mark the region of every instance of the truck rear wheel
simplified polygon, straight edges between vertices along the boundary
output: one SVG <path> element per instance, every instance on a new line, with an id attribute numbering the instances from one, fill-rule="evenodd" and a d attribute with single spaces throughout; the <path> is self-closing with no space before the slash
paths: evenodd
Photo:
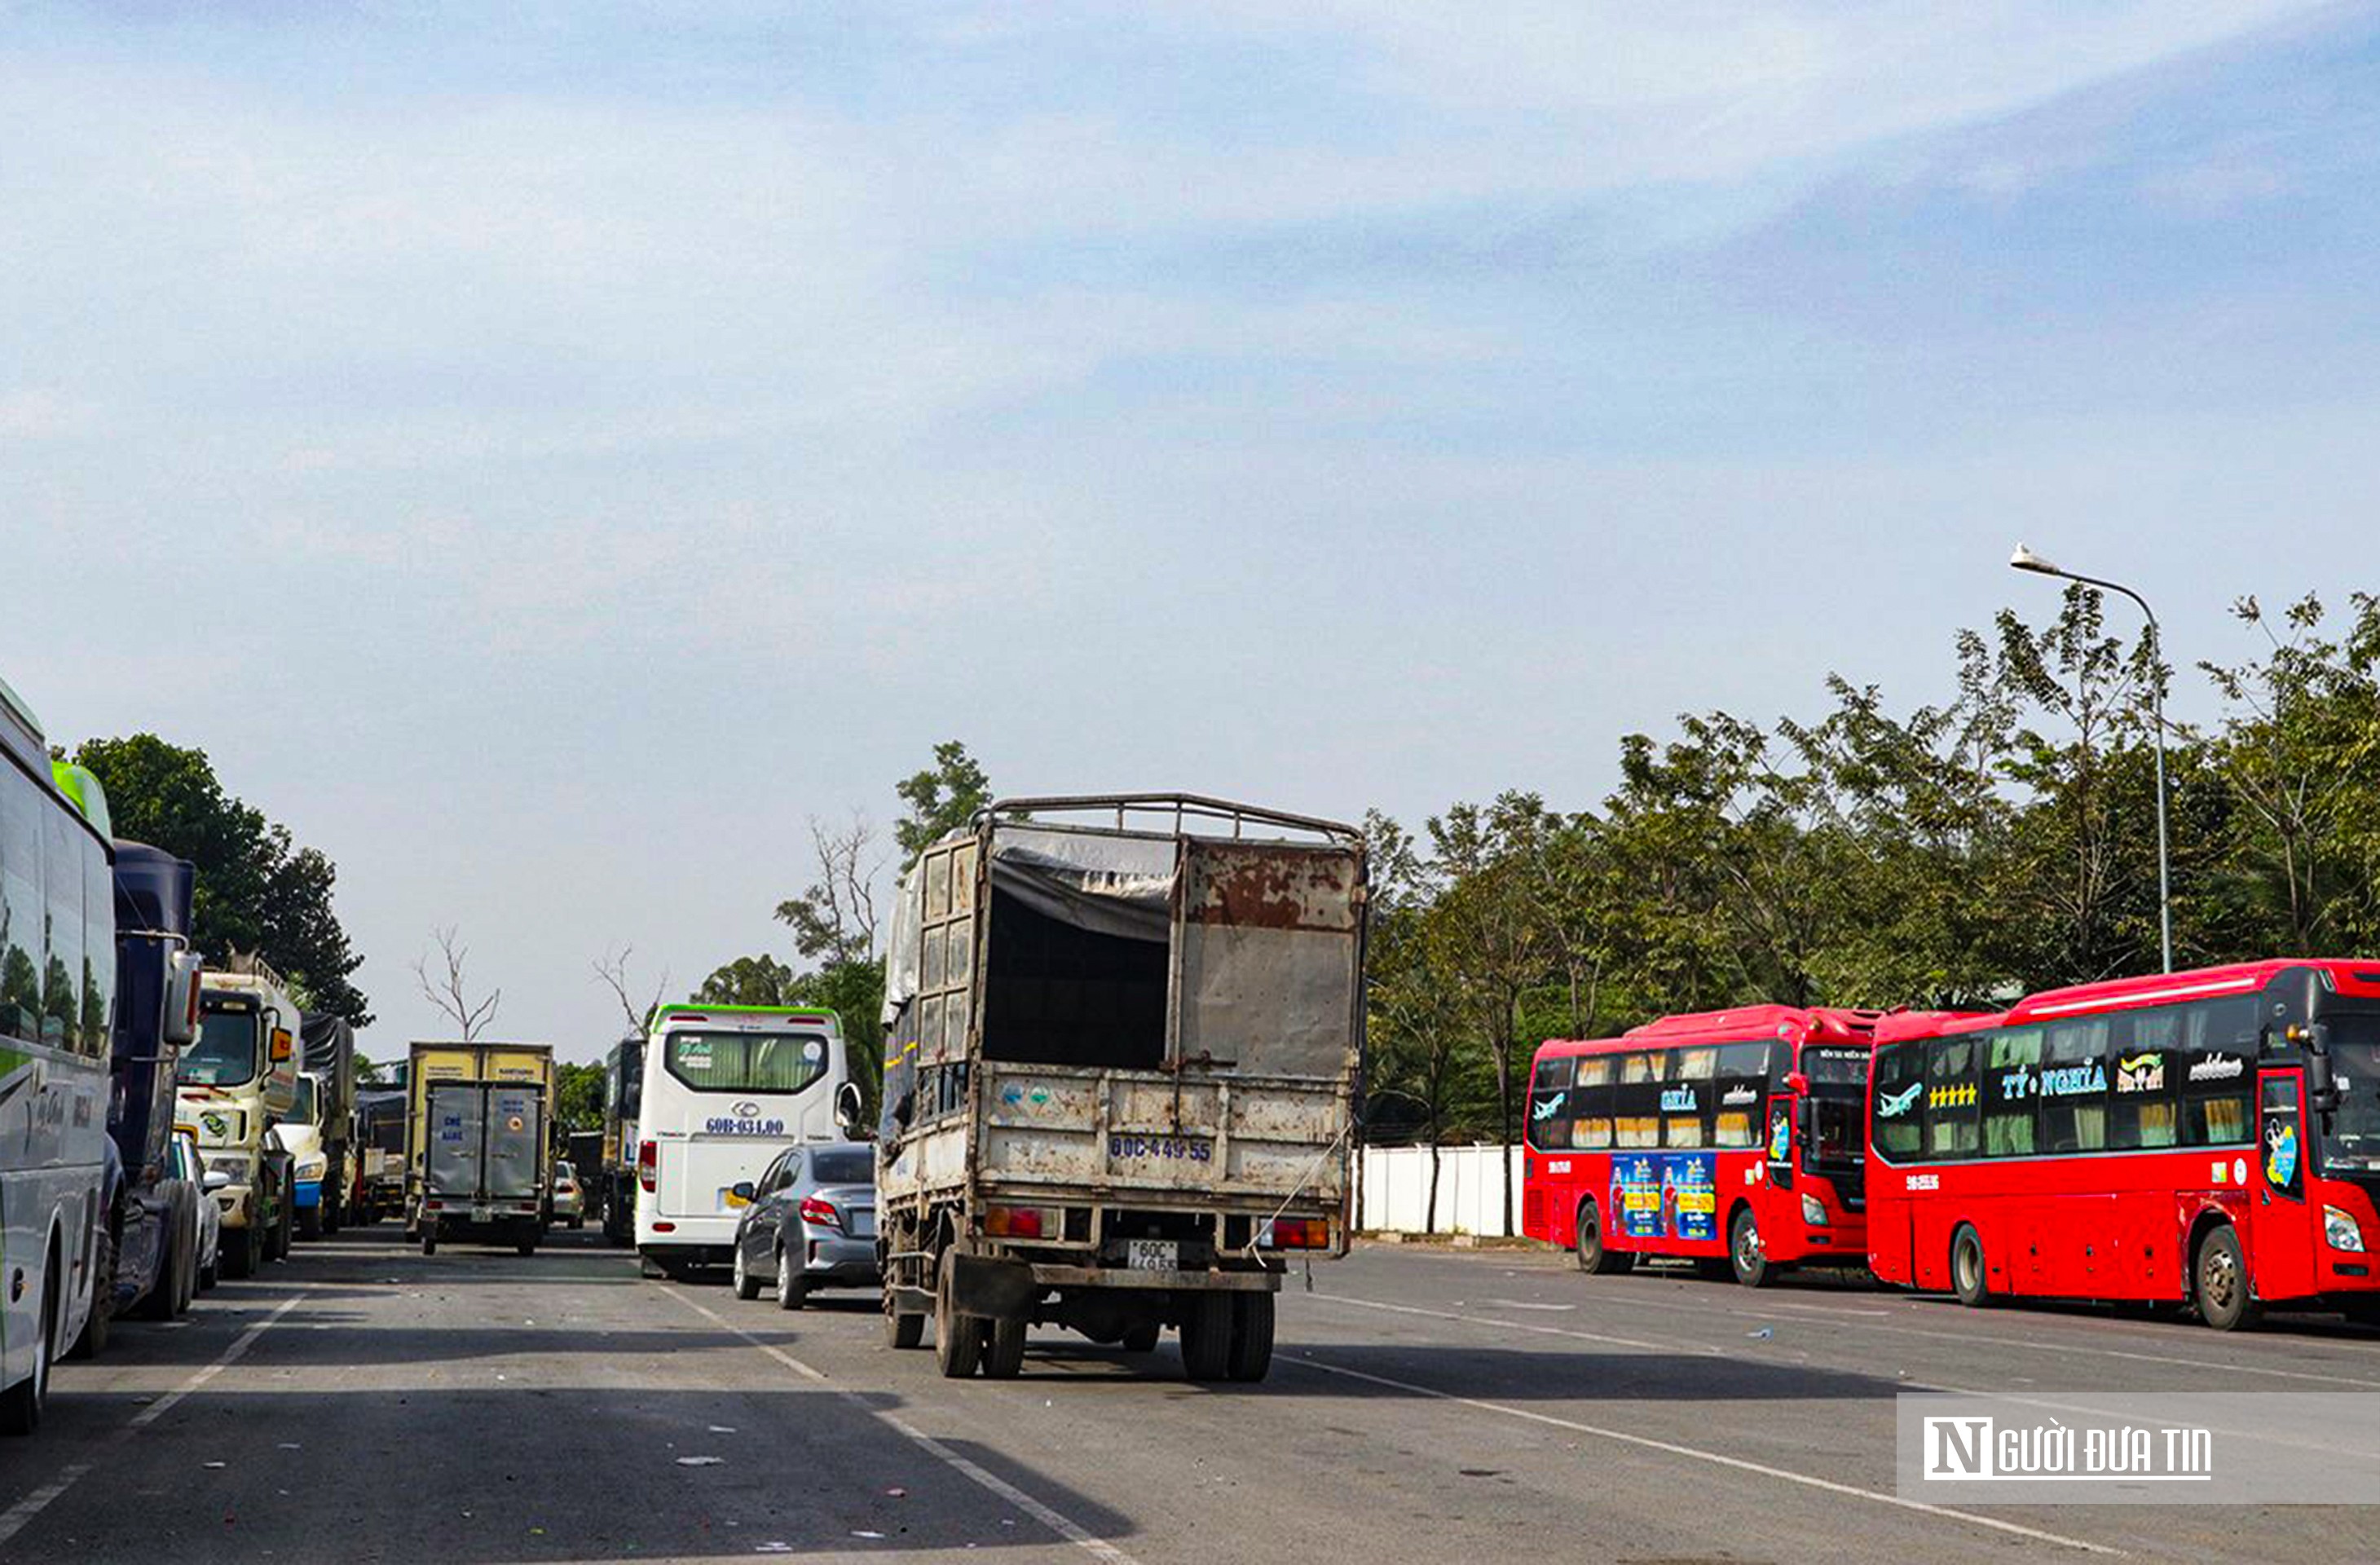
<path id="1" fill-rule="evenodd" d="M 953 1284 L 955 1251 L 945 1251 L 938 1265 L 935 1319 L 937 1360 L 941 1375 L 948 1379 L 972 1377 L 979 1367 L 983 1340 L 982 1323 L 978 1318 L 961 1314 L 955 1307 Z"/>
<path id="2" fill-rule="evenodd" d="M 1020 1372 L 1026 1345 L 1026 1328 L 1024 1320 L 990 1319 L 983 1324 L 982 1370 L 987 1378 L 1002 1379 L 1016 1377 Z"/>
<path id="3" fill-rule="evenodd" d="M 914 1350 L 922 1345 L 926 1316 L 917 1313 L 905 1313 L 898 1310 L 889 1284 L 884 1301 L 884 1341 L 887 1347 L 899 1351 Z"/>
<path id="4" fill-rule="evenodd" d="M 1266 1378 L 1273 1351 L 1276 1296 L 1269 1292 L 1233 1293 L 1232 1324 L 1228 1376 L 1233 1381 L 1255 1383 Z"/>
<path id="5" fill-rule="evenodd" d="M 1187 1293 L 1179 1330 L 1181 1352 L 1186 1378 L 1195 1381 L 1212 1381 L 1226 1377 L 1232 1355 L 1233 1315 L 1232 1294 L 1215 1290 Z"/>
<path id="6" fill-rule="evenodd" d="M 183 1287 L 186 1254 L 188 1244 L 180 1207 L 169 1201 L 166 1215 L 168 1230 L 162 1242 L 163 1251 L 153 1286 L 136 1306 L 135 1313 L 144 1319 L 169 1320 L 184 1307 Z"/>

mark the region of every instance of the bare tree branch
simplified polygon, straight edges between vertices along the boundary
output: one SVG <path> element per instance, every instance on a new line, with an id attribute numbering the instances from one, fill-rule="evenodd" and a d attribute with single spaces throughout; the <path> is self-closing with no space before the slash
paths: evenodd
<path id="1" fill-rule="evenodd" d="M 457 928 L 451 926 L 433 930 L 433 937 L 443 959 L 443 973 L 433 975 L 426 951 L 411 964 L 423 996 L 455 1025 L 464 1041 L 472 1043 L 493 1017 L 501 1001 L 501 988 L 492 990 L 482 1000 L 474 1002 L 469 999 L 465 972 L 468 948 L 457 943 Z"/>
<path id="2" fill-rule="evenodd" d="M 669 970 L 664 968 L 655 985 L 650 1001 L 641 1009 L 632 1001 L 630 993 L 629 962 L 634 947 L 623 944 L 615 954 L 609 952 L 591 964 L 596 975 L 613 992 L 621 1007 L 630 1034 L 643 1034 L 650 1017 L 662 1002 L 669 983 Z"/>

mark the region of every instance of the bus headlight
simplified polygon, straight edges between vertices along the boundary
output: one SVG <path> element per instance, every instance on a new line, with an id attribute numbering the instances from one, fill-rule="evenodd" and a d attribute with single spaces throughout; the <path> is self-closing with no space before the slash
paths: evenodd
<path id="1" fill-rule="evenodd" d="M 1823 1204 L 1813 1195 L 1805 1193 L 1801 1195 L 1802 1215 L 1806 1225 L 1815 1227 L 1830 1226 L 1830 1219 Z"/>
<path id="2" fill-rule="evenodd" d="M 2338 1207 L 2325 1206 L 2324 1210 L 2325 1240 L 2333 1249 L 2362 1254 L 2365 1248 L 2359 1226 L 2352 1217 Z"/>

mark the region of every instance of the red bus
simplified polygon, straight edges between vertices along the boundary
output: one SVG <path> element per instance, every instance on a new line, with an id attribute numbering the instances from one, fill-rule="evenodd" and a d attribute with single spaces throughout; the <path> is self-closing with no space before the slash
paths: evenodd
<path id="1" fill-rule="evenodd" d="M 2274 960 L 2034 994 L 2001 1015 L 1886 1019 L 1877 1028 L 1868 1118 L 1871 1268 L 1881 1281 L 1950 1291 L 1971 1306 L 2008 1295 L 2187 1303 L 2212 1327 L 2238 1328 L 2267 1304 L 2324 1304 L 2380 1320 L 2380 1286 L 2373 1254 L 2380 1230 L 2380 962 Z"/>
<path id="2" fill-rule="evenodd" d="M 1523 1224 L 1525 1234 L 1572 1249 L 1583 1271 L 1625 1272 L 1639 1256 L 1690 1256 L 1709 1271 L 1756 1288 L 1793 1263 L 1863 1266 L 1867 1247 L 1862 1188 L 1865 1088 L 1875 1013 L 1765 1005 L 1663 1018 L 1612 1040 L 1546 1042 L 1534 1058 L 1527 1119 Z"/>

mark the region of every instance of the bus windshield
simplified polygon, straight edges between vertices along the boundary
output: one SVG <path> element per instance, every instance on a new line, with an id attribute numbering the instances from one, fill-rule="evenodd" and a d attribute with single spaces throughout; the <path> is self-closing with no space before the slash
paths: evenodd
<path id="1" fill-rule="evenodd" d="M 826 1037 L 818 1034 L 770 1034 L 724 1031 L 687 1031 L 667 1034 L 663 1061 L 670 1076 L 696 1091 L 782 1094 L 798 1093 L 814 1084 L 827 1073 L 829 1053 Z"/>
<path id="2" fill-rule="evenodd" d="M 176 1073 L 178 1083 L 219 1086 L 239 1086 L 253 1079 L 257 1072 L 258 1015 L 249 1010 L 210 1010 L 203 1013 L 200 1036 L 183 1051 Z"/>
<path id="3" fill-rule="evenodd" d="M 2380 1167 L 2380 1016 L 2353 1014 L 2328 1017 L 2334 1077 L 2341 1097 L 2338 1108 L 2328 1116 L 2325 1149 L 2328 1163 L 2363 1169 Z"/>

